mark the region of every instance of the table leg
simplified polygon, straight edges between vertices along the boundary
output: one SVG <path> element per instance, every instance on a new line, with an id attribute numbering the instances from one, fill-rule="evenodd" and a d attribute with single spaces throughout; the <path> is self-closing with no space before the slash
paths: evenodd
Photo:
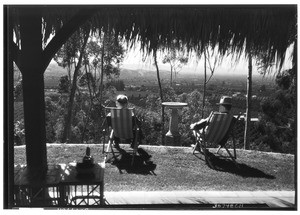
<path id="1" fill-rule="evenodd" d="M 100 183 L 100 205 L 105 205 L 104 192 L 104 184 L 103 179 Z"/>
<path id="2" fill-rule="evenodd" d="M 67 198 L 66 193 L 66 189 L 64 185 L 60 185 L 59 188 L 60 197 L 59 201 L 58 205 L 59 203 L 59 206 L 66 206 L 68 203 L 67 199 L 65 198 Z"/>

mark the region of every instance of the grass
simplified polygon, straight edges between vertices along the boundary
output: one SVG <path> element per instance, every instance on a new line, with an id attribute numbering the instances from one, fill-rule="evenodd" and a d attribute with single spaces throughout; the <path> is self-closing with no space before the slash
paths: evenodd
<path id="1" fill-rule="evenodd" d="M 134 166 L 130 167 L 131 154 L 126 153 L 119 156 L 119 161 L 107 163 L 105 170 L 105 191 L 170 191 L 174 190 L 181 191 L 193 190 L 210 191 L 246 191 L 269 190 L 284 190 L 291 191 L 295 190 L 295 155 L 242 150 L 237 150 L 237 158 L 238 166 L 235 166 L 232 161 L 212 154 L 211 161 L 215 168 L 209 167 L 204 160 L 200 159 L 191 153 L 191 148 L 183 147 L 145 146 L 140 146 L 140 154 L 136 157 Z M 47 150 L 48 164 L 75 162 L 80 162 L 85 153 L 86 145 L 82 144 L 49 144 Z M 25 150 L 24 146 L 15 147 L 15 164 L 26 164 Z M 104 158 L 102 151 L 102 145 L 89 145 L 92 154 L 96 162 L 102 162 Z M 152 156 L 145 164 L 145 157 Z M 123 145 L 122 148 L 129 149 L 127 145 Z M 225 150 L 220 153 L 226 155 Z M 215 152 L 215 149 L 211 149 L 210 152 Z"/>

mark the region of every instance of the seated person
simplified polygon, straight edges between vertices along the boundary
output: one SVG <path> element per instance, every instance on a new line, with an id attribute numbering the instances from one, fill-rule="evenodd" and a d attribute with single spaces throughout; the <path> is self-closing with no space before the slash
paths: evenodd
<path id="1" fill-rule="evenodd" d="M 228 96 L 222 96 L 219 103 L 217 103 L 219 106 L 219 111 L 220 113 L 224 113 L 231 114 L 232 102 L 232 98 Z M 190 125 L 190 129 L 195 130 L 200 130 L 206 127 L 207 123 L 208 123 L 209 117 L 202 119 L 198 122 L 194 123 Z M 219 144 L 221 145 L 226 143 L 226 138 L 228 137 L 224 137 L 220 142 Z M 236 118 L 234 116 L 232 120 L 236 120 Z"/>
<path id="2" fill-rule="evenodd" d="M 232 105 L 231 101 L 231 97 L 227 96 L 222 96 L 220 100 L 220 103 L 216 103 L 221 106 L 219 106 L 219 113 L 224 113 L 231 114 L 231 109 Z M 198 122 L 194 123 L 190 125 L 190 129 L 195 130 L 193 131 L 194 133 L 196 129 L 197 130 L 202 130 L 200 132 L 201 134 L 203 130 L 200 129 L 202 129 L 206 127 L 208 123 L 209 117 L 205 118 L 207 119 L 202 119 Z M 229 134 L 226 134 L 223 139 L 218 143 L 221 147 L 222 146 L 225 144 L 226 144 L 228 137 Z M 237 120 L 234 116 L 232 119 L 231 126 Z M 200 149 L 199 150 L 200 152 Z"/>
<path id="3" fill-rule="evenodd" d="M 116 107 L 121 109 L 125 108 L 128 108 L 128 100 L 127 96 L 123 95 L 118 95 L 116 101 Z M 138 132 L 138 136 L 139 144 L 141 144 L 144 137 L 141 128 L 141 123 L 136 116 L 132 115 L 133 117 L 132 119 L 133 127 L 135 126 L 135 122 L 138 128 L 139 128 Z M 119 148 L 120 138 L 114 136 L 115 147 L 118 148 Z M 107 122 L 108 126 L 111 126 L 111 113 L 108 113 L 106 117 Z M 125 141 L 128 143 L 132 142 L 132 140 L 130 139 Z M 134 139 L 135 137 L 135 131 L 134 129 L 133 133 Z M 131 143 L 131 147 L 133 148 L 133 146 Z"/>

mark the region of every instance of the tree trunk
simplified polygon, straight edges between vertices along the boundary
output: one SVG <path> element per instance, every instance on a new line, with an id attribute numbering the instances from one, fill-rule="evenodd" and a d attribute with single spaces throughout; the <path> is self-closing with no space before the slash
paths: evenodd
<path id="1" fill-rule="evenodd" d="M 41 173 L 46 172 L 47 168 L 46 138 L 45 119 L 44 83 L 44 78 L 43 76 L 44 70 L 42 58 L 42 49 L 41 18 L 40 14 L 33 9 L 25 9 L 20 20 L 20 32 L 22 40 L 21 70 L 23 77 L 23 99 L 24 113 L 25 131 L 26 153 L 27 166 L 30 171 L 41 171 Z"/>
<path id="2" fill-rule="evenodd" d="M 246 109 L 246 116 L 245 125 L 244 142 L 244 149 L 250 149 L 249 134 L 251 119 L 251 106 L 252 88 L 252 58 L 251 53 L 249 54 L 248 69 L 247 87 L 247 92 Z"/>
<path id="3" fill-rule="evenodd" d="M 73 112 L 73 107 L 75 94 L 77 87 L 77 80 L 80 69 L 83 56 L 84 52 L 89 36 L 89 32 L 87 33 L 86 34 L 84 40 L 84 44 L 83 44 L 80 52 L 80 56 L 76 67 L 73 75 L 73 79 L 70 96 L 69 99 L 68 110 L 65 123 L 64 131 L 63 135 L 62 142 L 69 142 L 70 133 L 71 129 L 72 120 Z"/>
<path id="4" fill-rule="evenodd" d="M 204 118 L 204 112 L 205 104 L 206 92 L 207 76 L 207 65 L 206 67 L 207 60 L 206 53 L 204 50 L 204 61 L 205 59 L 204 64 L 204 80 L 203 91 L 202 112 L 202 116 L 200 117 Z"/>
<path id="5" fill-rule="evenodd" d="M 93 98 L 94 98 L 91 87 L 90 78 L 89 79 L 88 74 L 90 74 L 87 68 L 87 66 L 85 63 L 85 73 L 88 78 L 87 79 L 87 83 L 89 92 L 90 102 L 90 106 L 89 111 L 87 115 L 85 120 L 84 125 L 83 131 L 81 137 L 81 142 L 84 142 L 84 138 L 86 131 L 87 126 L 90 119 L 90 117 L 93 107 L 94 109 L 94 105 Z"/>
<path id="6" fill-rule="evenodd" d="M 171 70 L 170 81 L 170 85 L 172 88 L 173 80 L 173 68 L 171 64 Z"/>
<path id="7" fill-rule="evenodd" d="M 42 51 L 42 18 L 39 10 L 34 7 L 24 7 L 20 12 L 20 25 L 21 45 L 22 43 L 21 51 L 17 50 L 18 48 L 15 44 L 11 50 L 14 53 L 12 57 L 22 73 L 23 79 L 23 98 L 24 114 L 25 132 L 26 154 L 27 166 L 30 171 L 38 171 L 42 174 L 46 172 L 47 166 L 46 133 L 45 124 L 45 112 L 44 89 L 44 79 L 43 74 L 54 55 L 61 46 L 80 25 L 86 21 L 95 11 L 90 9 L 82 9 L 67 23 L 63 27 L 52 39 L 46 47 L 44 51 Z M 10 40 L 13 41 L 12 35 Z"/>
<path id="8" fill-rule="evenodd" d="M 157 73 L 157 78 L 160 91 L 160 94 L 161 102 L 165 101 L 163 99 L 163 95 L 161 83 L 160 78 L 158 65 L 157 60 L 157 54 L 155 49 L 154 52 L 154 60 Z M 164 115 L 164 108 L 162 105 L 162 116 L 161 114 L 162 122 L 162 133 L 161 135 L 162 145 L 164 145 L 165 133 L 164 126 L 165 122 Z"/>
<path id="9" fill-rule="evenodd" d="M 104 89 L 103 85 L 104 73 L 104 62 L 105 46 L 104 48 L 105 44 L 105 40 L 104 38 L 102 47 L 101 52 L 101 69 L 100 84 L 99 88 L 100 98 L 101 107 L 102 107 L 103 89 Z M 105 34 L 104 37 L 105 39 Z"/>

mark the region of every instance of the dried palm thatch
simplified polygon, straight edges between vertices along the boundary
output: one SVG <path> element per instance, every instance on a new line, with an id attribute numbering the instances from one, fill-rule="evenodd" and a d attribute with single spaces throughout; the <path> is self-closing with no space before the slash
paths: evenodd
<path id="1" fill-rule="evenodd" d="M 87 13 L 91 16 L 86 23 L 89 24 L 93 32 L 111 30 L 118 36 L 124 39 L 131 47 L 136 41 L 140 42 L 142 51 L 149 54 L 154 50 L 161 49 L 167 49 L 175 42 L 178 47 L 184 45 L 188 51 L 195 51 L 199 53 L 203 53 L 205 46 L 217 47 L 222 56 L 227 52 L 239 54 L 243 52 L 255 54 L 263 52 L 268 55 L 269 61 L 277 60 L 282 65 L 287 48 L 296 40 L 297 8 L 295 5 L 247 6 L 235 6 L 225 5 L 221 6 L 201 5 L 157 6 L 106 6 L 100 5 L 78 6 L 74 6 L 36 6 L 36 11 L 40 12 L 43 18 L 44 41 L 46 41 L 52 33 L 58 32 L 63 26 L 75 16 L 84 17 Z M 15 6 L 13 11 L 14 25 L 17 28 L 19 13 L 23 8 Z"/>
<path id="2" fill-rule="evenodd" d="M 118 36 L 126 40 L 129 45 L 133 45 L 136 41 L 140 42 L 142 51 L 148 54 L 157 49 L 167 49 L 175 42 L 179 46 L 184 45 L 188 51 L 195 51 L 199 53 L 203 53 L 205 46 L 217 47 L 220 53 L 225 56 L 226 52 L 239 54 L 243 52 L 255 54 L 263 52 L 266 53 L 270 61 L 277 60 L 281 65 L 285 57 L 286 50 L 288 46 L 295 42 L 296 38 L 297 7 L 294 5 L 260 6 L 235 6 L 225 5 L 221 6 L 201 5 L 159 6 L 108 6 L 94 5 L 92 6 L 39 6 L 35 9 L 42 14 L 43 20 L 44 40 L 46 41 L 50 35 L 58 31 L 67 22 L 74 16 L 79 16 L 86 14 L 90 14 L 91 16 L 87 23 L 91 26 L 93 32 L 111 30 Z M 14 7 L 13 14 L 15 18 L 14 26 L 18 26 L 18 14 L 22 7 Z"/>

